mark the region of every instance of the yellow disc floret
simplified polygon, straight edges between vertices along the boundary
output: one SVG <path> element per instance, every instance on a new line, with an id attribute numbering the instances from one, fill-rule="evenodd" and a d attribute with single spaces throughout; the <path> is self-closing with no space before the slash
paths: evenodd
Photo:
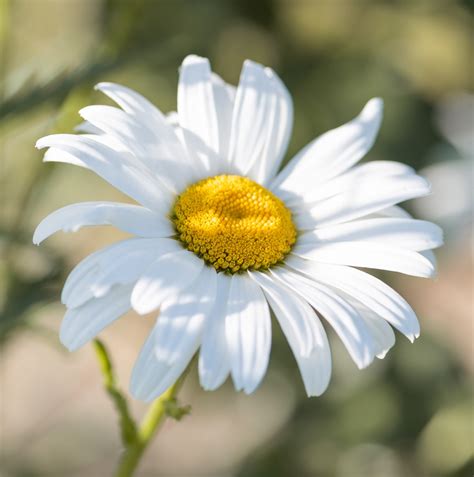
<path id="1" fill-rule="evenodd" d="M 291 214 L 282 201 L 265 188 L 245 177 L 233 175 L 220 175 L 199 181 L 189 187 L 178 197 L 173 210 L 173 219 L 180 239 L 187 248 L 220 271 L 236 272 L 248 269 L 265 269 L 281 261 L 290 250 L 296 239 L 296 231 L 292 221 Z"/>

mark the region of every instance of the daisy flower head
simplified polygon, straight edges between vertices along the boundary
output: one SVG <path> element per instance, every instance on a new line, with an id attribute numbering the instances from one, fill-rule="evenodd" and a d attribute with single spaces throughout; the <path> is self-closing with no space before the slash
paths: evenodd
<path id="1" fill-rule="evenodd" d="M 323 394 L 331 376 L 331 351 L 324 325 L 333 328 L 359 369 L 385 355 L 395 342 L 394 328 L 413 341 L 419 334 L 419 325 L 413 310 L 397 292 L 359 267 L 386 270 L 430 278 L 436 269 L 431 249 L 442 245 L 442 232 L 436 225 L 412 218 L 395 204 L 430 193 L 429 183 L 404 164 L 379 160 L 357 165 L 373 144 L 382 120 L 382 99 L 371 99 L 355 119 L 314 139 L 280 170 L 292 129 L 293 111 L 291 95 L 274 71 L 251 61 L 245 61 L 237 88 L 227 84 L 211 70 L 208 59 L 188 55 L 180 69 L 176 113 L 166 115 L 133 90 L 111 83 L 99 83 L 96 88 L 116 102 L 119 107 L 94 105 L 82 109 L 81 134 L 56 134 L 41 138 L 36 147 L 48 149 L 43 160 L 73 164 L 91 170 L 136 201 L 136 205 L 111 202 L 86 202 L 69 205 L 52 213 L 38 225 L 32 240 L 37 244 L 59 230 L 75 231 L 84 226 L 109 224 L 133 235 L 85 257 L 68 276 L 61 297 L 67 309 L 60 331 L 61 342 L 72 351 L 82 346 L 131 308 L 140 314 L 154 312 L 159 316 L 137 359 L 131 378 L 131 390 L 136 398 L 149 401 L 163 393 L 182 373 L 195 353 L 199 352 L 199 378 L 204 389 L 215 390 L 231 375 L 235 388 L 250 394 L 258 387 L 268 367 L 272 339 L 270 310 L 279 324 L 296 359 L 308 396 Z"/>

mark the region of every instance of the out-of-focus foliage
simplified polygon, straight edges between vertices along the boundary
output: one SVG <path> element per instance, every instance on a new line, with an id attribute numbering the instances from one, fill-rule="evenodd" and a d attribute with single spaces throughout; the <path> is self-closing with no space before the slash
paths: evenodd
<path id="1" fill-rule="evenodd" d="M 89 103 L 107 102 L 92 89 L 95 81 L 118 81 L 140 91 L 165 112 L 176 108 L 177 67 L 188 52 L 209 57 L 215 70 L 231 83 L 237 83 L 242 61 L 247 57 L 273 67 L 281 76 L 295 99 L 295 125 L 288 158 L 315 136 L 353 117 L 371 96 L 385 98 L 386 111 L 380 137 L 368 159 L 399 160 L 419 169 L 442 165 L 454 182 L 448 184 L 441 173 L 441 186 L 448 201 L 450 194 L 457 197 L 456 174 L 449 174 L 464 153 L 439 129 L 439 110 L 449 97 L 472 93 L 473 2 L 469 0 L 0 0 L 0 341 L 5 358 L 29 356 L 39 340 L 49 347 L 58 345 L 56 333 L 61 311 L 57 305 L 61 286 L 71 267 L 89 252 L 118 238 L 119 234 L 103 228 L 52 238 L 39 249 L 30 243 L 35 224 L 47 213 L 65 204 L 83 200 L 126 199 L 86 171 L 64 165 L 41 164 L 41 154 L 33 148 L 36 138 L 53 132 L 70 132 L 81 121 L 76 111 Z M 181 423 L 185 436 L 205 436 L 201 439 L 169 436 L 182 448 L 179 460 L 171 452 L 156 459 L 152 449 L 142 475 L 230 476 L 462 477 L 472 474 L 472 190 L 463 185 L 462 221 L 450 220 L 449 243 L 440 253 L 440 279 L 434 285 L 392 276 L 386 277 L 413 302 L 422 322 L 422 338 L 413 346 L 399 337 L 395 349 L 368 370 L 359 373 L 333 339 L 335 371 L 330 390 L 322 398 L 306 399 L 290 351 L 276 328 L 271 370 L 277 380 L 267 379 L 257 395 L 236 402 L 229 387 L 211 395 L 193 388 L 192 401 L 206 402 Z M 20 477 L 45 475 L 107 476 L 119 447 L 88 413 L 92 407 L 79 408 L 77 421 L 67 421 L 64 428 L 46 424 L 53 416 L 49 402 L 54 402 L 63 386 L 70 390 L 62 397 L 66 403 L 74 400 L 69 357 L 54 348 L 55 361 L 67 363 L 58 377 L 47 371 L 61 365 L 43 361 L 42 368 L 35 368 L 27 358 L 19 374 L 0 386 L 10 389 L 3 401 L 3 461 L 0 462 L 0 475 Z M 43 369 L 42 399 L 32 401 L 22 390 L 33 380 L 31 369 Z M 33 402 L 49 418 L 28 427 L 26 410 Z M 231 420 L 237 408 L 258 421 L 254 427 Z M 460 129 L 473 132 L 474 113 L 464 111 Z M 436 202 L 427 202 L 418 212 L 436 217 Z M 139 325 L 132 316 L 127 325 L 131 331 Z M 120 355 L 122 349 L 111 344 L 113 355 Z M 157 446 L 166 446 L 166 429 Z M 124 367 L 131 368 L 132 360 L 127 358 Z M 465 167 L 472 174 L 472 161 Z"/>

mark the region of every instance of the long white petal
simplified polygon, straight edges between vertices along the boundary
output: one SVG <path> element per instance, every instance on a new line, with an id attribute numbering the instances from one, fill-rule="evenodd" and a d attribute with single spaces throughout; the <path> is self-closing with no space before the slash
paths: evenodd
<path id="1" fill-rule="evenodd" d="M 74 131 L 79 133 L 83 133 L 97 135 L 101 134 L 104 132 L 102 130 L 88 122 L 89 121 L 83 121 L 83 122 L 74 127 Z"/>
<path id="2" fill-rule="evenodd" d="M 318 284 L 296 273 L 280 268 L 275 268 L 270 272 L 288 286 L 295 292 L 299 294 L 327 320 L 341 339 L 355 363 L 361 369 L 366 367 L 372 362 L 375 355 L 371 335 L 369 329 L 356 310 L 326 286 Z"/>
<path id="3" fill-rule="evenodd" d="M 369 309 L 387 321 L 412 341 L 419 336 L 420 328 L 416 315 L 408 303 L 393 289 L 377 278 L 369 274 L 351 267 L 327 264 L 302 259 L 290 254 L 285 260 L 286 265 L 311 278 L 340 290 L 356 299 Z"/>
<path id="4" fill-rule="evenodd" d="M 307 207 L 315 203 L 352 189 L 357 188 L 360 181 L 372 181 L 376 183 L 381 179 L 392 176 L 407 177 L 415 175 L 414 169 L 400 162 L 388 161 L 372 161 L 355 166 L 342 174 L 331 179 L 310 187 L 306 189 L 302 187 L 297 194 L 280 189 L 277 185 L 273 190 L 288 206 L 302 206 Z"/>
<path id="5" fill-rule="evenodd" d="M 443 236 L 441 228 L 430 222 L 420 220 L 389 218 L 373 218 L 360 220 L 329 226 L 304 233 L 298 237 L 298 245 L 317 245 L 329 242 L 335 242 L 358 241 L 383 244 L 415 251 L 421 251 L 441 246 L 443 242 Z"/>
<path id="6" fill-rule="evenodd" d="M 414 175 L 409 176 L 394 176 L 384 177 L 377 180 L 364 180 L 359 182 L 353 187 L 325 200 L 316 203 L 308 207 L 295 208 L 295 220 L 297 227 L 301 230 L 309 230 L 355 219 L 381 210 L 403 201 L 430 194 L 430 185 L 424 178 Z"/>
<path id="7" fill-rule="evenodd" d="M 373 145 L 381 123 L 383 111 L 383 101 L 379 98 L 373 98 L 365 106 L 359 115 L 351 121 L 318 137 L 299 152 L 282 171 L 271 185 L 272 190 L 277 187 L 281 190 L 297 193 L 302 190 L 307 190 L 315 185 L 334 177 L 342 173 L 351 167 L 367 153 Z"/>
<path id="8" fill-rule="evenodd" d="M 140 167 L 134 166 L 124 154 L 85 136 L 69 134 L 57 134 L 41 138 L 35 145 L 39 148 L 51 147 L 67 153 L 63 156 L 55 155 L 54 160 L 67 163 L 69 162 L 90 169 L 109 183 L 146 207 L 153 210 L 166 214 L 171 206 L 171 195 L 164 190 L 162 185 L 144 172 Z M 72 155 L 74 162 L 70 161 Z"/>
<path id="9" fill-rule="evenodd" d="M 96 84 L 95 89 L 100 91 L 117 103 L 125 112 L 149 122 L 152 121 L 154 125 L 160 126 L 166 123 L 165 115 L 148 100 L 137 92 L 129 88 L 116 83 L 106 82 Z"/>
<path id="10" fill-rule="evenodd" d="M 156 324 L 142 350 L 132 373 L 131 386 L 132 393 L 138 398 L 149 401 L 159 396 L 179 378 L 199 346 L 205 321 L 209 315 L 216 298 L 216 272 L 207 266 L 197 279 L 177 297 L 173 297 L 164 302 Z"/>
<path id="11" fill-rule="evenodd" d="M 131 300 L 133 309 L 140 314 L 146 314 L 158 308 L 163 301 L 170 296 L 176 296 L 190 284 L 199 274 L 204 266 L 204 262 L 193 253 L 184 249 L 175 241 L 176 250 L 160 257 L 152 263 L 142 273 L 133 290 Z"/>
<path id="12" fill-rule="evenodd" d="M 387 352 L 395 345 L 395 335 L 391 326 L 383 319 L 354 300 L 348 300 L 353 307 L 359 312 L 359 315 L 365 323 L 368 328 L 372 338 L 374 353 L 378 359 L 382 359 L 386 356 Z"/>
<path id="13" fill-rule="evenodd" d="M 167 117 L 156 107 L 151 102 L 135 91 L 123 86 L 113 83 L 103 82 L 96 85 L 96 89 L 105 94 L 113 100 L 127 113 L 133 116 L 153 130 L 168 150 L 169 157 L 173 157 L 177 160 L 186 159 L 186 154 Z"/>
<path id="14" fill-rule="evenodd" d="M 178 295 L 167 299 L 162 303 L 156 326 L 157 330 L 155 345 L 155 353 L 157 360 L 170 366 L 177 362 L 184 350 L 191 346 L 200 335 L 203 327 L 205 318 L 208 317 L 216 299 L 216 291 L 217 273 L 212 267 L 203 267 L 197 279 L 185 290 Z"/>
<path id="15" fill-rule="evenodd" d="M 158 257 L 175 249 L 177 243 L 172 239 L 142 239 L 136 238 L 115 243 L 88 256 L 75 267 L 68 277 L 63 288 L 61 299 L 64 304 L 70 308 L 80 306 L 91 298 L 104 296 L 114 284 L 130 284 L 137 281 L 143 271 Z"/>
<path id="16" fill-rule="evenodd" d="M 218 175 L 222 173 L 229 172 L 227 166 L 221 157 L 199 136 L 186 128 L 176 127 L 176 132 L 184 145 L 196 171 L 195 173 L 198 180 L 204 178 L 211 176 Z"/>
<path id="17" fill-rule="evenodd" d="M 293 248 L 292 253 L 301 257 L 319 262 L 370 268 L 379 269 L 398 272 L 419 277 L 433 277 L 435 273 L 435 268 L 431 262 L 420 253 L 392 246 L 377 243 L 361 242 L 353 241 L 355 242 L 343 242 L 325 243 L 318 245 L 298 245 Z"/>
<path id="18" fill-rule="evenodd" d="M 187 165 L 188 170 L 184 177 L 195 175 L 198 172 L 191 158 L 187 153 L 173 126 L 172 121 L 150 102 L 138 93 L 126 87 L 112 83 L 99 83 L 96 88 L 114 100 L 126 113 L 130 114 L 155 133 L 156 138 L 160 140 L 160 156 L 151 159 L 161 159 L 157 172 L 160 175 L 166 174 L 170 179 L 173 178 L 173 169 L 175 174 L 174 180 L 179 181 L 183 178 L 177 177 L 177 170 L 173 168 L 173 165 L 179 167 L 183 171 Z"/>
<path id="19" fill-rule="evenodd" d="M 175 234 L 171 222 L 166 218 L 146 208 L 134 205 L 111 202 L 84 202 L 66 206 L 55 211 L 42 220 L 35 230 L 33 237 L 33 243 L 37 245 L 50 236 L 60 230 L 67 232 L 75 232 L 84 226 L 105 225 L 112 225 L 126 232 L 143 237 L 168 237 Z"/>
<path id="20" fill-rule="evenodd" d="M 224 382 L 230 371 L 230 363 L 226 340 L 225 327 L 225 319 L 227 308 L 231 278 L 220 272 L 217 276 L 217 286 L 216 301 L 214 306 L 206 320 L 205 327 L 203 334 L 199 359 L 199 373 L 201 386 L 206 390 L 215 390 Z"/>
<path id="21" fill-rule="evenodd" d="M 242 175 L 246 175 L 257 182 L 265 185 L 273 178 L 286 151 L 293 123 L 293 109 L 291 97 L 283 84 L 276 74 L 270 69 L 248 60 L 244 62 L 236 95 L 233 115 L 229 154 L 230 161 Z"/>
<path id="22" fill-rule="evenodd" d="M 226 336 L 231 366 L 231 372 L 235 387 L 238 391 L 243 390 L 248 394 L 254 391 L 260 383 L 266 371 L 269 360 L 271 344 L 271 324 L 268 306 L 260 287 L 247 275 L 233 274 L 231 281 L 226 318 Z"/>
<path id="23" fill-rule="evenodd" d="M 218 152 L 223 163 L 228 163 L 228 154 L 232 120 L 233 110 L 236 91 L 235 87 L 226 83 L 216 74 L 213 72 L 211 78 L 213 90 L 219 134 L 219 145 Z M 230 172 L 229 168 L 223 164 L 223 172 Z"/>
<path id="24" fill-rule="evenodd" d="M 108 294 L 101 298 L 92 299 L 81 306 L 73 309 L 68 309 L 61 325 L 60 334 L 60 340 L 70 351 L 74 351 L 91 340 L 102 330 L 111 323 L 124 314 L 130 309 L 130 298 L 132 287 L 129 285 L 121 285 L 113 288 Z"/>
<path id="25" fill-rule="evenodd" d="M 380 210 L 375 214 L 381 217 L 405 218 L 412 218 L 411 214 L 410 214 L 400 206 L 394 205 L 395 206 L 388 207 L 385 209 Z"/>
<path id="26" fill-rule="evenodd" d="M 86 120 L 103 131 L 110 137 L 121 144 L 139 161 L 146 167 L 148 171 L 174 193 L 181 191 L 196 178 L 195 172 L 182 147 L 177 150 L 176 145 L 167 141 L 161 134 L 161 129 L 156 130 L 149 121 L 144 122 L 120 109 L 110 106 L 96 105 L 86 107 L 80 110 L 80 115 Z M 163 128 L 172 129 L 166 123 Z M 175 132 L 166 131 L 167 135 Z M 178 140 L 175 136 L 175 141 L 179 144 Z"/>
<path id="27" fill-rule="evenodd" d="M 328 340 L 324 329 L 318 317 L 308 303 L 287 287 L 274 279 L 269 274 L 260 272 L 249 272 L 250 276 L 260 285 L 284 333 L 297 362 L 308 396 L 319 396 L 327 389 L 331 374 L 331 355 Z M 310 343 L 309 349 L 305 342 Z"/>
<path id="28" fill-rule="evenodd" d="M 155 352 L 155 345 L 157 334 L 156 327 L 150 334 L 141 350 L 134 367 L 132 373 L 130 385 L 130 390 L 133 396 L 137 399 L 149 402 L 161 395 L 172 385 L 176 382 L 188 365 L 199 345 L 198 340 L 191 346 L 184 350 L 177 362 L 170 366 L 158 361 Z"/>
<path id="29" fill-rule="evenodd" d="M 219 125 L 216 110 L 216 106 L 214 98 L 214 90 L 210 65 L 208 59 L 199 57 L 195 55 L 189 55 L 184 60 L 181 66 L 179 78 L 177 111 L 179 116 L 179 122 L 181 127 L 200 138 L 206 146 L 207 146 L 215 153 L 219 153 Z M 217 171 L 218 164 L 214 163 L 209 156 L 209 174 L 215 174 Z"/>

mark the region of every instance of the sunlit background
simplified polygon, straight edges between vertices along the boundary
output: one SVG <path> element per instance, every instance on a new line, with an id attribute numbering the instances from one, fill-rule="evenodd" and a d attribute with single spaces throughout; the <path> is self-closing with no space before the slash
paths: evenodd
<path id="1" fill-rule="evenodd" d="M 92 89 L 98 81 L 116 81 L 136 89 L 165 111 L 176 109 L 177 68 L 185 54 L 195 53 L 209 57 L 215 70 L 229 82 L 237 83 L 242 61 L 247 57 L 275 68 L 291 91 L 295 106 L 295 125 L 287 159 L 315 136 L 354 117 L 369 98 L 380 95 L 385 101 L 385 117 L 377 143 L 366 159 L 397 160 L 418 168 L 433 182 L 433 195 L 405 206 L 418 217 L 433 220 L 445 228 L 446 246 L 438 252 L 439 277 L 431 281 L 390 274 L 382 276 L 412 303 L 422 323 L 422 336 L 413 346 L 401 335 L 387 357 L 359 373 L 338 340 L 333 337 L 334 375 L 324 397 L 307 399 L 290 349 L 276 326 L 269 372 L 258 392 L 249 397 L 234 392 L 230 384 L 211 394 L 200 389 L 193 371 L 181 395 L 182 402 L 192 404 L 192 414 L 179 423 L 169 420 L 144 458 L 138 476 L 189 477 L 465 477 L 473 475 L 473 315 L 472 216 L 474 98 L 472 94 L 473 2 L 457 0 L 258 0 L 236 1 L 0 0 L 1 84 L 0 119 L 0 225 L 1 477 L 101 477 L 111 475 L 121 449 L 116 417 L 104 391 L 90 344 L 72 355 L 60 346 L 57 333 L 64 310 L 59 301 L 60 289 L 71 268 L 92 251 L 124 236 L 104 226 L 69 234 L 60 233 L 38 248 L 30 243 L 35 225 L 48 213 L 64 205 L 85 200 L 129 200 L 85 169 L 40 162 L 42 154 L 34 149 L 35 139 L 52 132 L 70 132 L 80 121 L 77 111 L 88 104 L 108 102 Z M 112 352 L 121 384 L 127 388 L 132 365 L 154 318 L 128 314 L 101 335 Z M 146 407 L 132 399 L 132 410 L 138 417 Z"/>

